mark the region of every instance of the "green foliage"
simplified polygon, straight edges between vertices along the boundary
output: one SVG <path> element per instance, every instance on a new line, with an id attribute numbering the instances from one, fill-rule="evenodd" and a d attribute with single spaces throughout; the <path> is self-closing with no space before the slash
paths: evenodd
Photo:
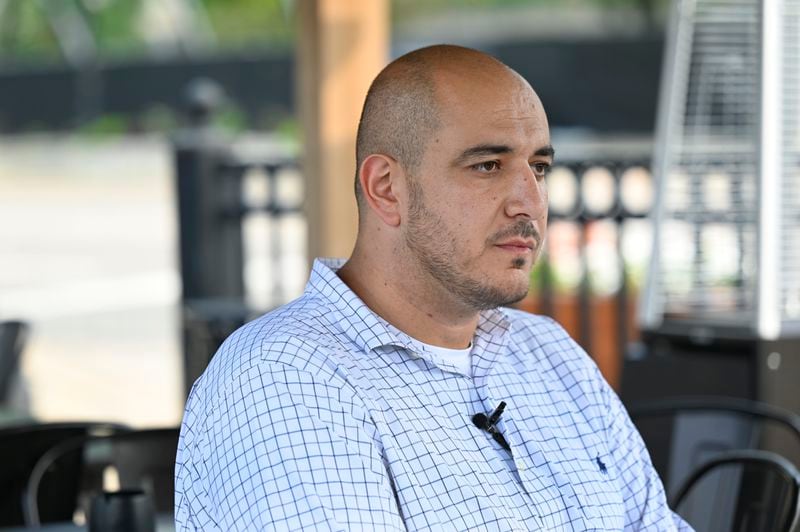
<path id="1" fill-rule="evenodd" d="M 649 9 L 660 3 L 664 3 L 670 0 L 392 0 L 394 20 L 401 20 L 407 18 L 418 17 L 439 12 L 473 8 L 486 9 L 500 9 L 521 6 L 539 6 L 551 8 L 569 9 L 573 8 L 590 7 L 610 8 L 617 7 L 629 7 Z"/>
<path id="2" fill-rule="evenodd" d="M 457 9 L 462 8 L 500 8 L 521 5 L 551 5 L 564 4 L 563 0 L 455 0 L 394 0 L 392 4 L 396 14 L 411 14 L 418 15 L 431 12 Z"/>
<path id="3" fill-rule="evenodd" d="M 159 7 L 160 0 L 152 0 L 152 4 L 142 0 L 8 0 L 0 22 L 0 55 L 20 60 L 40 58 L 60 58 L 61 50 L 49 20 L 58 10 L 82 13 L 95 41 L 101 58 L 148 54 L 149 47 L 142 33 L 142 14 L 144 5 Z M 282 49 L 291 48 L 295 40 L 296 26 L 294 20 L 297 2 L 306 0 L 198 0 L 196 4 L 187 1 L 186 6 L 201 5 L 199 17 L 208 21 L 218 49 L 260 46 Z M 669 0 L 391 0 L 392 16 L 395 22 L 433 14 L 464 9 L 500 9 L 521 6 L 541 6 L 556 9 L 591 7 L 609 8 L 627 6 L 651 11 Z"/>
<path id="4" fill-rule="evenodd" d="M 97 2 L 98 8 L 90 11 L 87 17 L 102 55 L 114 55 L 124 52 L 134 52 L 143 49 L 144 45 L 140 37 L 136 22 L 141 5 L 141 0 L 107 0 L 103 2 Z"/>
<path id="5" fill-rule="evenodd" d="M 299 121 L 296 118 L 288 117 L 277 124 L 274 130 L 280 139 L 295 144 L 299 144 L 301 140 L 301 130 Z"/>
<path id="6" fill-rule="evenodd" d="M 22 59 L 39 56 L 53 57 L 60 53 L 58 43 L 50 28 L 42 17 L 35 2 L 16 2 L 7 6 L 7 10 L 5 18 L 0 26 L 2 33 L 3 49 L 14 47 L 15 54 Z"/>
<path id="7" fill-rule="evenodd" d="M 216 127 L 228 133 L 238 133 L 244 131 L 247 126 L 247 119 L 244 113 L 232 103 L 228 103 L 219 110 L 213 114 L 212 120 L 212 124 Z"/>
<path id="8" fill-rule="evenodd" d="M 158 104 L 148 107 L 140 118 L 140 126 L 142 131 L 150 133 L 167 133 L 176 129 L 179 125 L 179 121 L 175 111 L 167 106 L 162 104 Z"/>
<path id="9" fill-rule="evenodd" d="M 58 11 L 81 14 L 93 36 L 100 58 L 147 54 L 149 47 L 142 33 L 142 10 L 146 3 L 142 0 L 46 0 L 50 5 L 31 0 L 8 0 L 0 25 L 0 55 L 23 61 L 60 58 L 62 54 L 58 40 L 53 32 L 51 20 Z M 199 17 L 207 19 L 219 48 L 237 48 L 245 46 L 266 46 L 281 48 L 291 47 L 294 41 L 293 3 L 280 0 L 201 0 Z"/>
<path id="10" fill-rule="evenodd" d="M 77 131 L 79 135 L 97 139 L 120 136 L 124 134 L 128 129 L 128 123 L 125 116 L 117 114 L 105 114 L 79 127 Z"/>
<path id="11" fill-rule="evenodd" d="M 226 47 L 238 47 L 249 44 L 268 44 L 279 47 L 291 47 L 294 39 L 293 11 L 287 7 L 288 3 L 277 0 L 203 0 L 209 18 L 221 46 Z"/>

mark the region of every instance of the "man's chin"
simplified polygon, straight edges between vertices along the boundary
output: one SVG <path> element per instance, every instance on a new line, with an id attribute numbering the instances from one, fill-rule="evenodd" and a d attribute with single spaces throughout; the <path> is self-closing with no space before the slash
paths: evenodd
<path id="1" fill-rule="evenodd" d="M 524 299 L 528 295 L 529 287 L 526 281 L 526 283 L 517 287 L 502 289 L 498 287 L 491 289 L 485 290 L 479 299 L 479 310 L 486 310 L 513 305 Z"/>
<path id="2" fill-rule="evenodd" d="M 506 302 L 498 306 L 509 306 L 519 302 L 523 300 L 527 296 L 529 291 L 527 287 L 523 290 L 525 291 L 521 290 L 511 295 Z"/>

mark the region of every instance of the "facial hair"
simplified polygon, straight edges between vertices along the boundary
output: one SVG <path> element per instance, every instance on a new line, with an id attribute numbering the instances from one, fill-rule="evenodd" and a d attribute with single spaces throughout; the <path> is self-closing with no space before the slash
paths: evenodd
<path id="1" fill-rule="evenodd" d="M 491 309 L 516 303 L 528 294 L 528 285 L 517 287 L 504 287 L 476 275 L 474 269 L 470 267 L 470 259 L 462 260 L 459 250 L 458 240 L 438 214 L 426 206 L 421 186 L 412 179 L 409 179 L 409 206 L 408 221 L 404 235 L 405 244 L 423 271 L 438 282 L 438 284 L 470 308 L 478 311 Z M 511 237 L 535 238 L 537 250 L 541 247 L 541 235 L 530 220 L 520 220 L 494 234 L 486 240 L 488 246 Z M 525 263 L 525 259 L 517 258 L 511 263 L 514 268 L 521 269 Z"/>

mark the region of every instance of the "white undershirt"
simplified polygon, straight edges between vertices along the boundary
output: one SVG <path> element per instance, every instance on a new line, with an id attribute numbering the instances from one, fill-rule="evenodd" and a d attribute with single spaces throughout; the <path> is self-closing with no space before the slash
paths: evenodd
<path id="1" fill-rule="evenodd" d="M 417 341 L 422 345 L 430 352 L 435 354 L 445 362 L 456 367 L 460 373 L 469 376 L 471 375 L 471 358 L 472 342 L 468 347 L 461 349 L 454 349 L 437 346 Z"/>

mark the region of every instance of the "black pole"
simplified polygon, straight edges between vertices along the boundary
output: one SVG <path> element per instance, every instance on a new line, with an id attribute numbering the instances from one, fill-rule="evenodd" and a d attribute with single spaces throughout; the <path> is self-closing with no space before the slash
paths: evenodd
<path id="1" fill-rule="evenodd" d="M 211 124 L 211 116 L 222 100 L 222 92 L 218 85 L 208 80 L 199 80 L 191 83 L 187 90 L 188 126 L 177 133 L 173 140 L 175 160 L 180 242 L 180 267 L 182 282 L 182 324 L 185 386 L 187 391 L 202 372 L 222 339 L 244 321 L 243 240 L 240 217 L 230 215 L 241 205 L 241 180 L 228 175 L 224 163 L 229 157 L 229 146 L 223 137 Z"/>

